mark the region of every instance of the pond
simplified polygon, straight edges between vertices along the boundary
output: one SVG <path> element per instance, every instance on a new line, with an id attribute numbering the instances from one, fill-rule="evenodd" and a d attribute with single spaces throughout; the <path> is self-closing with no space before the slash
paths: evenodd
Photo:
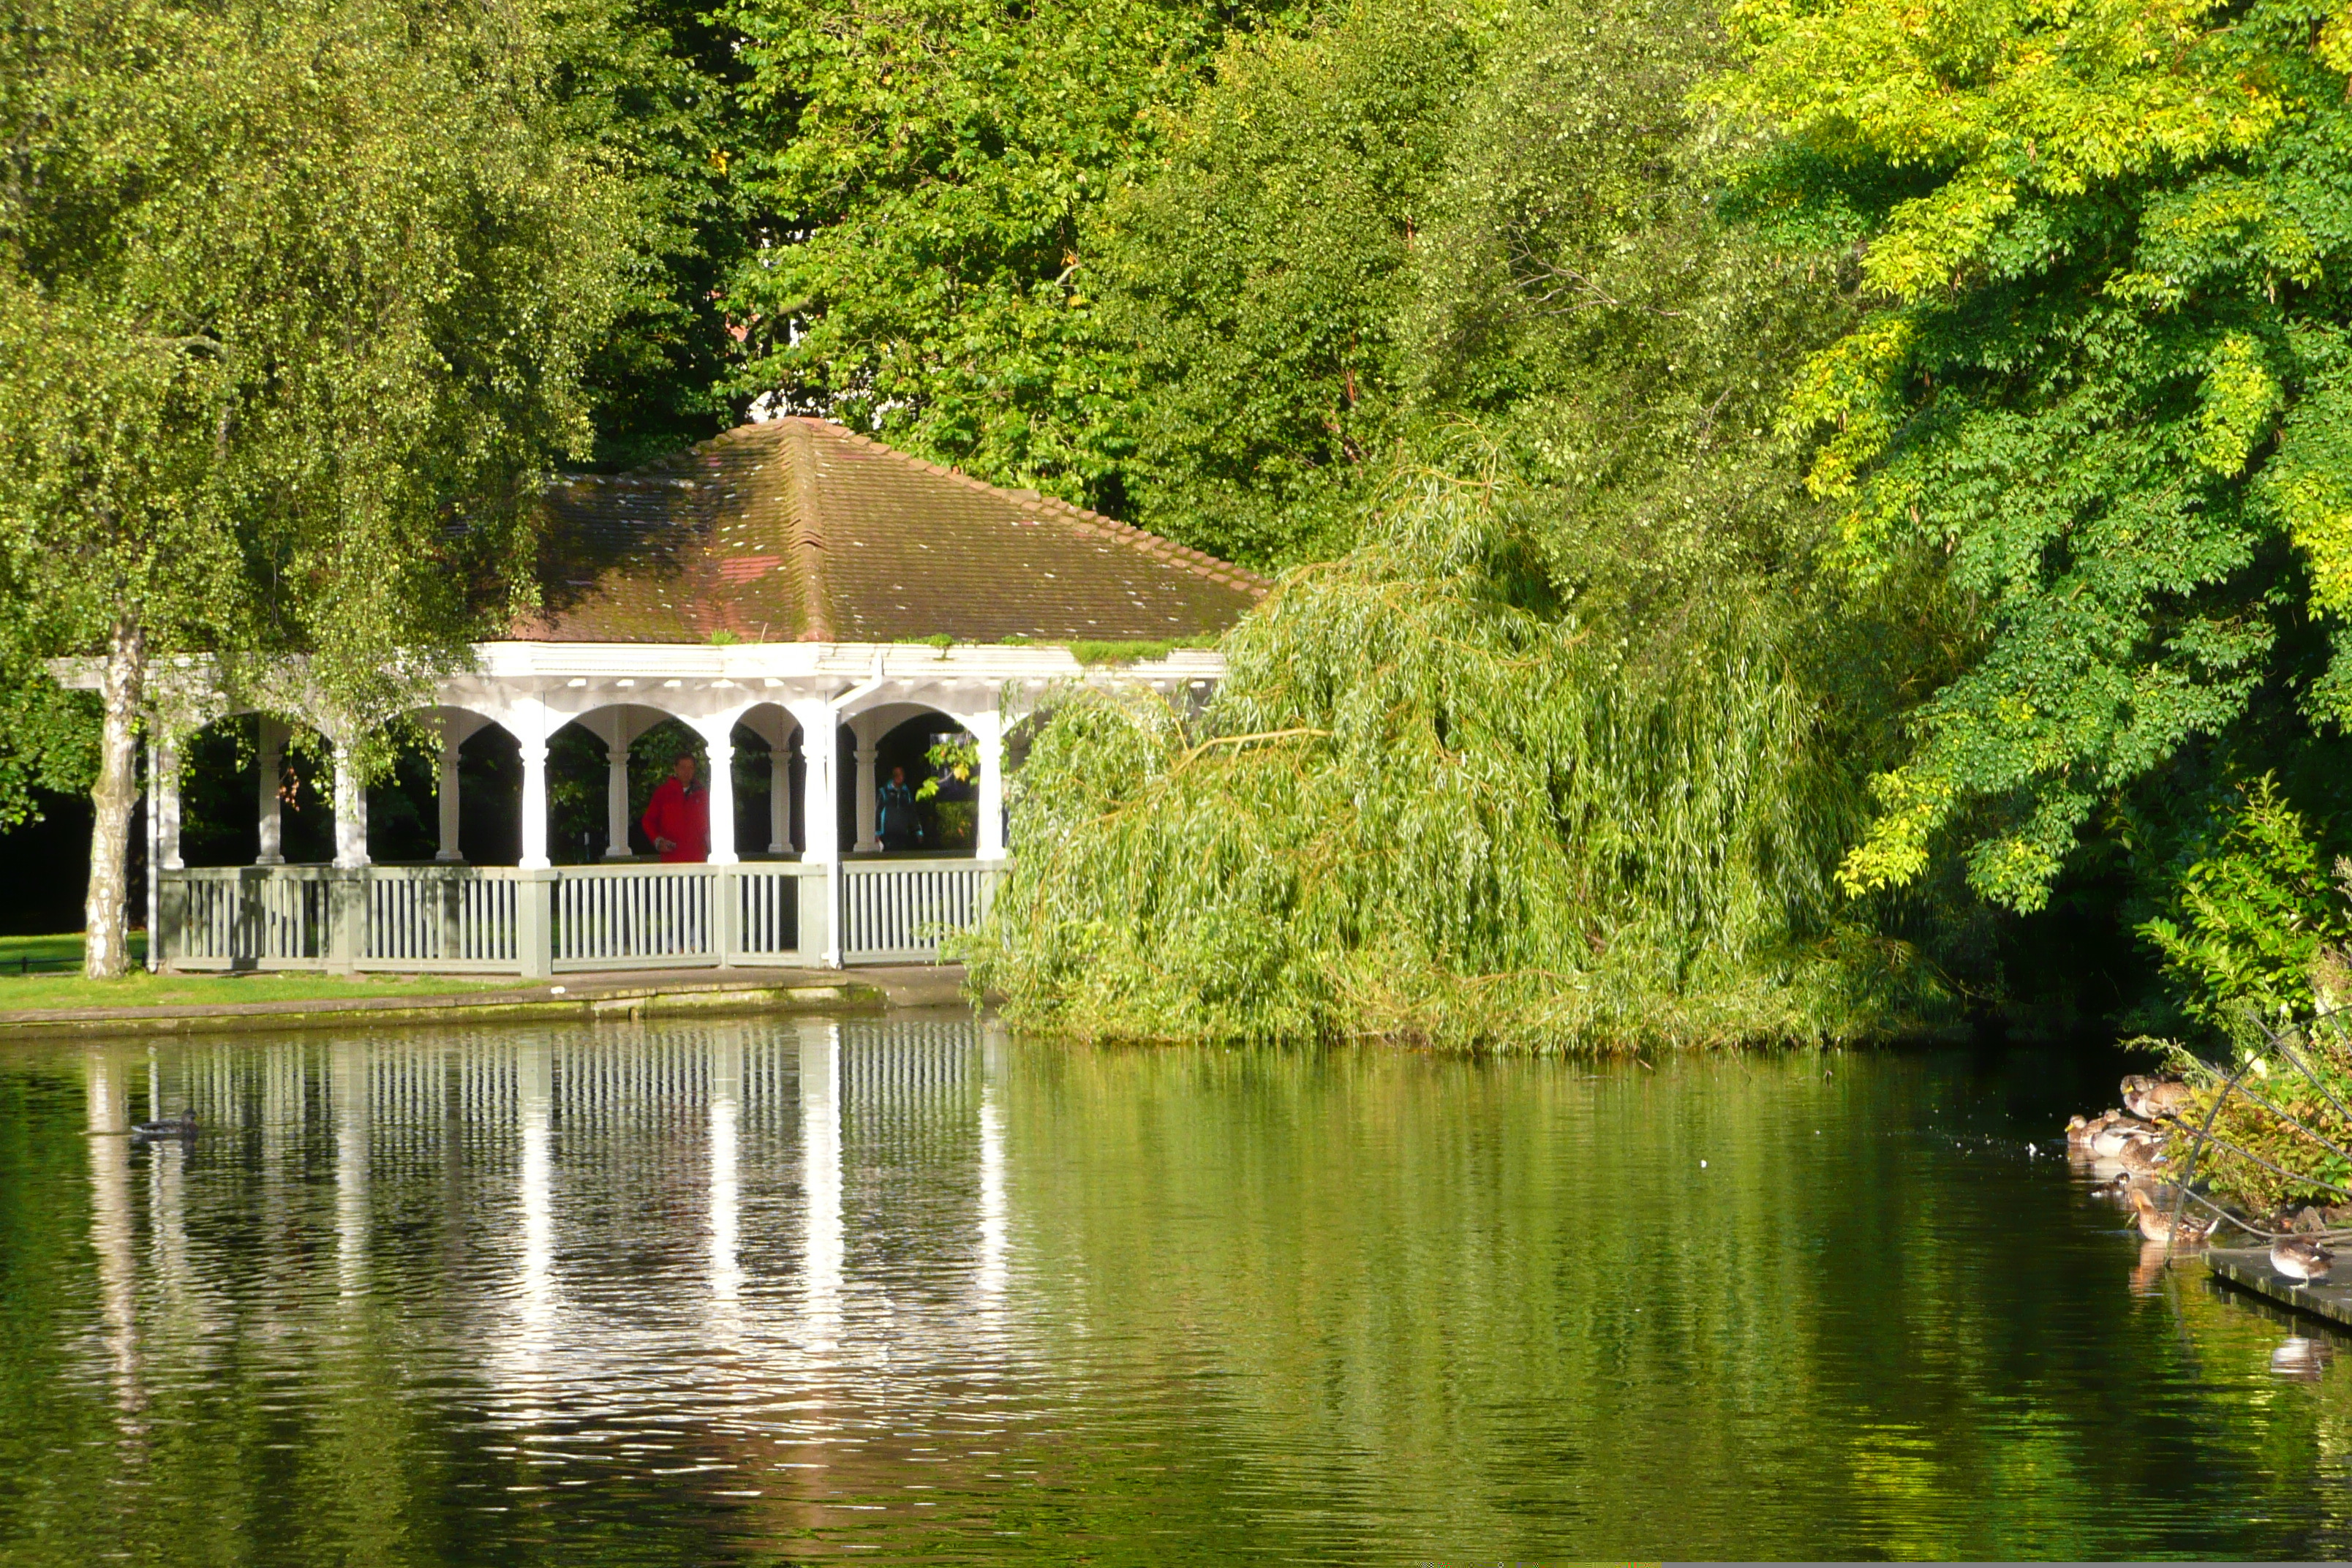
<path id="1" fill-rule="evenodd" d="M 2098 1053 L 1793 1054 L 1643 1063 L 1468 1062 L 1371 1051 L 1070 1051 L 949 1015 L 23 1048 L 0 1058 L 0 1563 L 720 1563 L 824 1559 L 1462 1563 L 1567 1557 L 2328 1557 L 2352 1547 L 2352 1355 L 2180 1267 L 2164 1270 L 2052 1147 L 2119 1065 Z M 189 1106 L 202 1121 L 193 1144 L 134 1144 L 125 1123 Z"/>

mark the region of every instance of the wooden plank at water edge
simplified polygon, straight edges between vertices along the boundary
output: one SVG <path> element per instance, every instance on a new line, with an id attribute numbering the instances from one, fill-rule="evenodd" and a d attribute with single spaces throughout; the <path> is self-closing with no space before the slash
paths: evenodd
<path id="1" fill-rule="evenodd" d="M 2205 1254 L 2209 1268 L 2217 1277 L 2244 1289 L 2333 1322 L 2352 1328 L 2352 1281 L 2328 1280 L 2316 1285 L 2304 1284 L 2281 1276 L 2270 1262 L 2267 1249 L 2212 1249 Z"/>

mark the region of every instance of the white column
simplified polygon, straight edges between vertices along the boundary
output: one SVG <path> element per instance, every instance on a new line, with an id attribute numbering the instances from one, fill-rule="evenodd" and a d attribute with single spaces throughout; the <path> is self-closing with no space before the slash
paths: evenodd
<path id="1" fill-rule="evenodd" d="M 520 747 L 522 770 L 520 868 L 545 868 L 552 865 L 548 851 L 546 772 L 548 748 L 543 742 L 525 742 Z"/>
<path id="2" fill-rule="evenodd" d="M 160 837 L 157 826 L 152 784 L 156 771 L 155 752 L 152 742 L 148 744 L 147 767 L 149 784 L 148 806 L 143 817 L 147 844 L 145 879 L 145 927 L 148 936 L 143 966 L 152 973 L 160 971 L 161 916 Z"/>
<path id="3" fill-rule="evenodd" d="M 803 805 L 803 863 L 824 867 L 824 908 L 834 912 L 825 919 L 824 941 L 817 958 L 824 967 L 839 967 L 841 957 L 838 911 L 841 906 L 837 795 L 839 732 L 835 714 L 830 703 L 817 700 L 793 706 L 790 710 L 799 726 L 805 768 Z"/>
<path id="4" fill-rule="evenodd" d="M 630 819 L 629 746 L 626 739 L 607 738 L 607 815 L 608 846 L 604 857 L 608 859 L 622 859 L 631 857 Z M 619 737 L 625 733 L 621 720 L 616 714 L 612 722 L 613 736 Z"/>
<path id="5" fill-rule="evenodd" d="M 259 718 L 257 761 L 257 804 L 259 840 L 257 864 L 265 866 L 282 865 L 282 820 L 283 745 L 287 734 L 283 723 L 265 714 Z"/>
<path id="6" fill-rule="evenodd" d="M 877 830 L 877 806 L 875 768 L 877 752 L 876 746 L 859 736 L 855 752 L 856 851 L 867 853 L 878 851 L 881 847 Z"/>
<path id="7" fill-rule="evenodd" d="M 736 849 L 735 804 L 731 767 L 734 749 L 730 742 L 723 740 L 706 742 L 709 775 L 707 785 L 709 825 L 709 864 L 737 864 L 740 858 Z"/>
<path id="8" fill-rule="evenodd" d="M 334 745 L 333 768 L 333 816 L 335 851 L 332 864 L 342 868 L 362 868 L 370 865 L 367 835 L 367 803 L 365 786 L 361 779 L 349 743 L 338 741 Z"/>
<path id="9" fill-rule="evenodd" d="M 965 721 L 977 743 L 976 856 L 982 859 L 1003 859 L 1007 852 L 1005 840 L 1003 723 L 1000 715 L 992 712 Z"/>
<path id="10" fill-rule="evenodd" d="M 769 854 L 782 854 L 791 851 L 792 789 L 791 762 L 793 749 L 792 741 L 788 739 L 772 746 L 770 751 L 771 780 L 771 837 Z"/>
<path id="11" fill-rule="evenodd" d="M 807 860 L 830 862 L 839 858 L 837 795 L 838 731 L 834 715 L 827 704 L 814 703 L 808 712 L 795 714 L 801 722 L 802 752 L 806 764 L 803 812 L 803 856 Z"/>
<path id="12" fill-rule="evenodd" d="M 464 858 L 460 839 L 460 784 L 459 777 L 460 741 L 454 718 L 445 712 L 440 719 L 440 750 L 436 791 L 438 813 L 438 847 L 435 859 L 445 862 L 461 862 Z"/>
<path id="13" fill-rule="evenodd" d="M 155 743 L 151 756 L 152 793 L 155 819 L 154 864 L 163 870 L 184 869 L 181 844 L 182 810 L 180 758 L 177 744 L 168 738 Z"/>

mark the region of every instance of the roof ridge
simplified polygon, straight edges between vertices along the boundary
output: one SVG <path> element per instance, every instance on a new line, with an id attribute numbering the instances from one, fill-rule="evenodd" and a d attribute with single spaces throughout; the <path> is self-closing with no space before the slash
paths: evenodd
<path id="1" fill-rule="evenodd" d="M 1041 491 L 994 485 L 958 469 L 914 456 L 840 424 L 809 416 L 789 416 L 784 418 L 829 437 L 872 448 L 900 462 L 989 494 L 1021 500 L 1045 510 L 1064 514 L 1065 520 L 1084 528 L 1107 533 L 1149 553 L 1160 553 L 1150 546 L 1161 546 L 1176 557 L 1173 563 L 1210 580 L 1228 584 L 1262 597 L 1273 587 L 1271 580 L 1257 573 L 1150 531 Z"/>
<path id="2" fill-rule="evenodd" d="M 825 579 L 828 546 L 817 489 L 816 456 L 811 432 L 803 426 L 789 433 L 780 432 L 775 444 L 785 459 L 793 488 L 794 513 L 789 537 L 802 586 L 806 620 L 804 641 L 833 642 L 834 631 Z"/>

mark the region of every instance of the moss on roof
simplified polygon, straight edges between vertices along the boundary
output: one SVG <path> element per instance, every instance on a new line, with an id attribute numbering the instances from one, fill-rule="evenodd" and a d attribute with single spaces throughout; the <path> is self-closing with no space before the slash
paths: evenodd
<path id="1" fill-rule="evenodd" d="M 541 564 L 544 609 L 514 626 L 516 637 L 556 641 L 704 643 L 721 633 L 744 641 L 879 642 L 945 637 L 960 642 L 1189 641 L 1222 632 L 1267 591 L 1256 574 L 1093 512 L 1028 491 L 1003 489 L 908 456 L 827 422 L 796 417 L 745 426 L 655 465 L 616 476 L 562 476 L 549 490 L 551 525 Z"/>

